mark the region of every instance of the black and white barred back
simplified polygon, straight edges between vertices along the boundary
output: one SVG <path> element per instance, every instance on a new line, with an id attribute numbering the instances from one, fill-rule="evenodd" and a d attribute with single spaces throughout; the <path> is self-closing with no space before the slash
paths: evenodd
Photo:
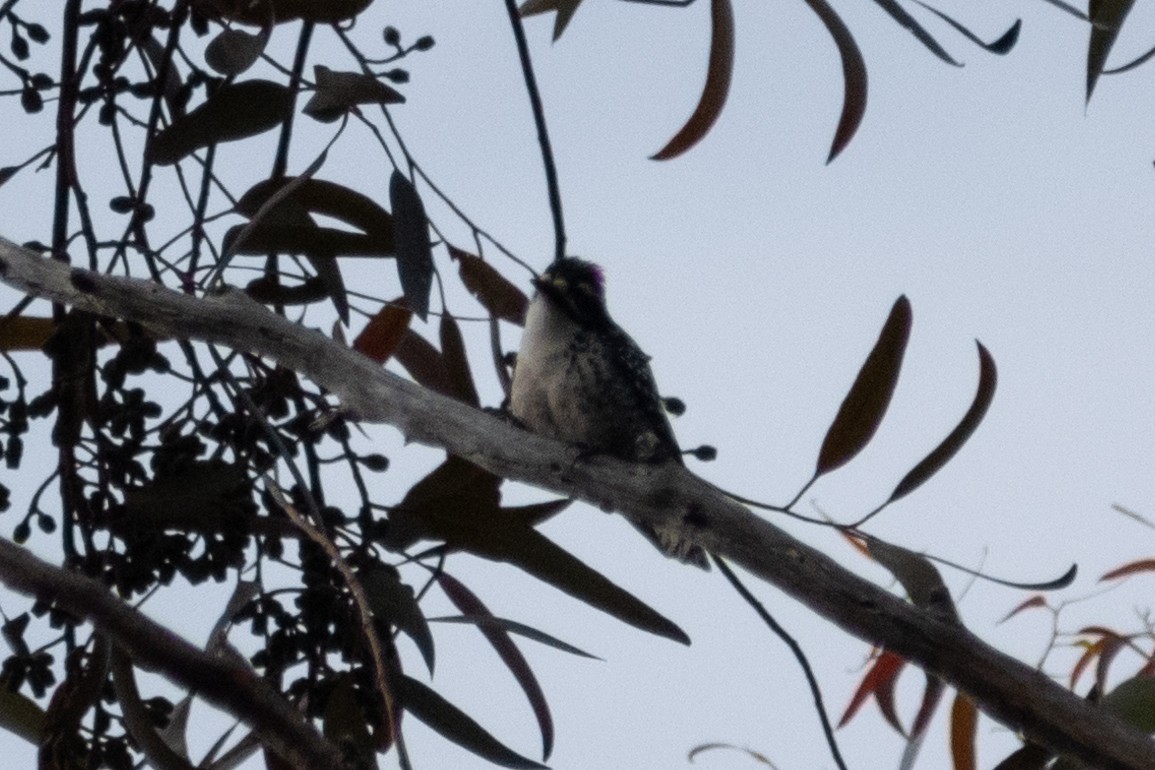
<path id="1" fill-rule="evenodd" d="M 554 262 L 534 283 L 537 291 L 530 305 L 512 382 L 510 405 L 512 415 L 531 430 L 597 452 L 634 462 L 682 462 L 681 452 L 661 402 L 647 356 L 611 318 L 606 306 L 602 273 L 596 265 L 573 257 Z M 705 568 L 706 556 L 700 548 L 684 541 L 676 532 L 660 532 L 647 528 L 642 531 L 669 555 Z"/>

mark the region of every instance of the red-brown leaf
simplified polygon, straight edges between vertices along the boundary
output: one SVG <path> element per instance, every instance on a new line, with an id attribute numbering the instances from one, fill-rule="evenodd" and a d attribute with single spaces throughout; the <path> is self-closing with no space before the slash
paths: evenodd
<path id="1" fill-rule="evenodd" d="M 358 335 L 354 341 L 353 348 L 379 363 L 385 363 L 396 350 L 408 332 L 412 314 L 401 302 L 383 306 Z"/>
<path id="2" fill-rule="evenodd" d="M 844 90 L 843 106 L 827 162 L 831 162 L 843 151 L 855 134 L 864 115 L 867 101 L 867 73 L 864 59 L 851 33 L 842 20 L 825 0 L 805 0 L 827 28 L 839 51 L 843 68 Z"/>
<path id="3" fill-rule="evenodd" d="M 953 765 L 953 770 L 975 770 L 976 766 L 975 754 L 978 714 L 976 706 L 967 696 L 960 692 L 956 694 L 951 711 L 950 742 Z"/>
<path id="4" fill-rule="evenodd" d="M 451 258 L 459 262 L 459 274 L 467 289 L 489 313 L 497 317 L 520 326 L 524 324 L 524 320 L 529 301 L 525 293 L 507 279 L 491 265 L 477 256 L 451 245 L 447 247 Z"/>
<path id="5" fill-rule="evenodd" d="M 896 386 L 911 325 L 911 306 L 904 294 L 895 303 L 874 347 L 866 359 L 827 433 L 820 451 L 815 473 L 816 477 L 842 466 L 859 453 L 872 438 L 884 415 Z"/>
<path id="6" fill-rule="evenodd" d="M 969 409 L 950 434 L 900 481 L 887 502 L 892 502 L 904 496 L 920 486 L 951 460 L 982 421 L 993 399 L 997 384 L 997 370 L 993 359 L 982 343 L 977 343 L 980 361 L 980 377 L 975 397 Z"/>
<path id="7" fill-rule="evenodd" d="M 716 121 L 727 99 L 732 79 L 734 56 L 734 17 L 730 0 L 711 0 L 711 41 L 706 80 L 696 108 L 683 126 L 665 146 L 650 158 L 654 160 L 667 160 L 679 156 L 694 146 L 705 136 Z"/>

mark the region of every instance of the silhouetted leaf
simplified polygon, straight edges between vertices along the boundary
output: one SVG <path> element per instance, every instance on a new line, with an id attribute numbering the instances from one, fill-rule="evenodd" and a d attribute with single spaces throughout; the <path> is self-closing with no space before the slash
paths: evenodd
<path id="1" fill-rule="evenodd" d="M 261 24 L 269 15 L 269 5 L 272 9 L 272 14 L 278 24 L 300 19 L 318 24 L 330 24 L 349 20 L 366 8 L 373 0 L 270 0 L 266 3 L 237 2 L 237 0 L 192 0 L 198 10 L 210 18 L 237 21 L 248 24 Z"/>
<path id="2" fill-rule="evenodd" d="M 825 0 L 805 0 L 811 9 L 819 16 L 838 48 L 843 68 L 844 91 L 843 106 L 827 162 L 832 162 L 849 143 L 858 129 L 865 111 L 867 99 L 867 73 L 863 57 L 851 33 L 842 20 Z"/>
<path id="3" fill-rule="evenodd" d="M 275 277 L 263 276 L 246 285 L 244 291 L 252 299 L 263 304 L 288 306 L 310 304 L 330 298 L 330 292 L 324 281 L 318 278 L 309 278 L 300 284 L 288 286 L 279 283 Z"/>
<path id="4" fill-rule="evenodd" d="M 572 503 L 573 499 L 561 499 L 541 503 L 502 508 L 504 513 L 513 517 L 530 527 L 535 527 L 563 510 Z"/>
<path id="5" fill-rule="evenodd" d="M 223 75 L 236 76 L 247 70 L 259 59 L 265 48 L 272 28 L 270 23 L 262 26 L 261 33 L 254 35 L 237 28 L 228 28 L 221 31 L 207 46 L 204 54 L 206 63 L 214 70 Z"/>
<path id="6" fill-rule="evenodd" d="M 698 103 L 690 117 L 684 125 L 664 147 L 650 158 L 654 160 L 666 160 L 679 156 L 694 146 L 706 135 L 717 119 L 726 101 L 732 80 L 734 56 L 734 17 L 730 0 L 711 0 L 711 39 L 706 80 Z"/>
<path id="7" fill-rule="evenodd" d="M 389 359 L 406 335 L 412 314 L 409 310 L 398 303 L 392 303 L 382 307 L 370 320 L 354 341 L 353 348 L 379 363 L 383 363 Z"/>
<path id="8" fill-rule="evenodd" d="M 375 236 L 333 228 L 304 224 L 258 223 L 250 229 L 242 242 L 234 248 L 233 243 L 244 227 L 239 225 L 229 228 L 223 240 L 223 247 L 235 255 L 262 256 L 269 253 L 293 254 L 319 259 L 331 259 L 337 256 L 364 257 L 393 257 L 391 244 L 383 242 Z"/>
<path id="9" fill-rule="evenodd" d="M 500 478 L 458 457 L 450 456 L 444 463 L 416 484 L 392 510 L 385 544 L 394 549 L 407 548 L 420 539 L 444 541 L 451 549 L 464 550 L 481 557 L 511 564 L 587 604 L 639 629 L 686 644 L 690 641 L 678 626 L 526 524 L 524 516 L 512 515 L 500 507 Z"/>
<path id="10" fill-rule="evenodd" d="M 975 397 L 970 407 L 959 423 L 945 439 L 909 472 L 903 478 L 892 493 L 888 503 L 901 498 L 920 486 L 951 460 L 973 433 L 984 417 L 993 399 L 997 384 L 997 370 L 993 359 L 982 343 L 977 343 L 980 363 L 979 382 Z"/>
<path id="11" fill-rule="evenodd" d="M 312 214 L 334 218 L 358 229 L 368 235 L 380 240 L 379 253 L 387 254 L 392 252 L 393 226 L 392 216 L 368 196 L 335 182 L 315 178 L 302 181 L 291 191 L 285 200 L 299 206 Z M 258 183 L 248 190 L 235 205 L 237 211 L 251 218 L 275 194 L 287 186 L 297 181 L 297 177 L 286 177 L 281 179 L 269 179 Z"/>
<path id="12" fill-rule="evenodd" d="M 1004 55 L 1012 49 L 1017 41 L 1021 27 L 1021 20 L 1017 19 L 1005 33 L 989 45 L 963 25 L 945 13 L 929 5 L 921 0 L 913 0 L 918 4 L 938 16 L 971 42 L 989 52 L 999 55 Z"/>
<path id="13" fill-rule="evenodd" d="M 34 746 L 40 745 L 45 729 L 45 712 L 37 703 L 26 696 L 17 692 L 13 692 L 7 687 L 0 687 L 0 728 L 23 739 Z"/>
<path id="14" fill-rule="evenodd" d="M 192 111 L 178 118 L 154 136 L 149 148 L 149 159 L 160 166 L 173 164 L 199 149 L 221 142 L 237 140 L 260 134 L 281 124 L 290 115 L 294 99 L 288 87 L 271 81 L 254 79 L 222 86 L 205 102 Z"/>
<path id="15" fill-rule="evenodd" d="M 543 762 L 551 755 L 554 739 L 554 728 L 548 704 L 537 680 L 525 658 L 510 638 L 504 626 L 478 622 L 478 629 L 498 654 L 525 694 L 538 723 L 543 746 Z M 456 607 L 470 618 L 497 620 L 479 598 L 462 583 L 444 572 L 439 572 L 437 578 L 439 585 Z"/>
<path id="16" fill-rule="evenodd" d="M 962 64 L 949 55 L 925 28 L 920 25 L 909 13 L 898 4 L 897 0 L 875 0 L 876 4 L 889 14 L 899 25 L 908 30 L 914 35 L 916 39 L 935 55 L 943 61 L 954 66 L 962 66 Z"/>
<path id="17" fill-rule="evenodd" d="M 1089 102 L 1098 80 L 1104 69 L 1108 55 L 1115 42 L 1124 20 L 1134 4 L 1134 0 L 1089 0 L 1090 35 L 1088 47 L 1086 100 Z"/>
<path id="18" fill-rule="evenodd" d="M 161 532 L 167 529 L 212 533 L 243 523 L 243 513 L 252 511 L 252 484 L 244 464 L 232 464 L 219 460 L 197 461 L 164 474 L 159 474 L 143 485 L 124 488 L 124 514 L 109 520 L 112 532 L 138 531 Z"/>
<path id="19" fill-rule="evenodd" d="M 553 41 L 557 41 L 565 31 L 581 0 L 526 0 L 519 8 L 520 15 L 524 17 L 556 11 L 555 23 L 553 33 Z"/>
<path id="20" fill-rule="evenodd" d="M 993 770 L 1044 770 L 1054 755 L 1048 750 L 1036 744 L 1028 743 L 1010 755 L 997 765 Z"/>
<path id="21" fill-rule="evenodd" d="M 53 318 L 16 316 L 9 318 L 0 318 L 0 351 L 9 352 L 39 350 L 52 336 L 56 329 L 56 322 Z"/>
<path id="22" fill-rule="evenodd" d="M 374 615 L 384 621 L 391 624 L 410 637 L 419 650 L 430 673 L 434 671 L 434 641 L 427 622 L 417 602 L 413 588 L 402 581 L 396 568 L 382 563 L 375 563 L 358 572 L 358 577 L 364 589 Z"/>
<path id="23" fill-rule="evenodd" d="M 487 262 L 476 256 L 451 245 L 447 247 L 451 258 L 459 262 L 459 273 L 463 283 L 470 292 L 487 311 L 497 317 L 520 326 L 524 325 L 524 320 L 529 301 L 525 293 L 507 279 Z"/>
<path id="24" fill-rule="evenodd" d="M 474 383 L 461 333 L 456 321 L 450 315 L 446 314 L 441 317 L 440 330 L 441 352 L 446 374 L 446 383 L 449 389 L 449 395 L 470 405 L 476 407 L 481 403 Z"/>
<path id="25" fill-rule="evenodd" d="M 405 176 L 395 169 L 391 176 L 389 188 L 391 205 L 393 210 L 394 234 L 399 275 L 402 289 L 410 307 L 417 316 L 424 321 L 427 317 L 432 278 L 433 266 L 429 226 L 423 203 L 415 187 Z"/>
<path id="26" fill-rule="evenodd" d="M 420 384 L 442 393 L 448 393 L 447 376 L 441 353 L 430 343 L 410 328 L 406 332 L 394 352 L 394 359 Z"/>
<path id="27" fill-rule="evenodd" d="M 978 712 L 974 702 L 961 692 L 957 692 L 952 705 L 950 724 L 950 744 L 953 766 L 952 770 L 976 770 L 976 741 L 978 718 Z"/>
<path id="28" fill-rule="evenodd" d="M 404 96 L 372 75 L 359 72 L 336 72 L 322 65 L 314 65 L 315 91 L 304 107 L 303 112 L 321 122 L 333 122 L 339 119 L 353 107 L 363 104 L 392 104 L 405 102 Z"/>
<path id="29" fill-rule="evenodd" d="M 341 749 L 343 753 L 357 758 L 357 766 L 364 767 L 371 766 L 374 752 L 373 740 L 369 732 L 367 719 L 360 703 L 350 675 L 346 673 L 339 673 L 335 677 L 325 704 L 322 720 L 323 735 Z"/>
<path id="30" fill-rule="evenodd" d="M 424 684 L 405 675 L 400 675 L 397 683 L 402 702 L 406 711 L 449 740 L 461 746 L 477 756 L 502 767 L 534 769 L 546 767 L 520 755 L 501 743 L 469 716 Z"/>
<path id="31" fill-rule="evenodd" d="M 865 361 L 826 435 L 820 451 L 815 473 L 816 477 L 834 470 L 848 462 L 861 451 L 874 435 L 887 409 L 898 379 L 911 325 L 911 309 L 909 301 L 904 295 L 896 301 L 875 345 Z"/>

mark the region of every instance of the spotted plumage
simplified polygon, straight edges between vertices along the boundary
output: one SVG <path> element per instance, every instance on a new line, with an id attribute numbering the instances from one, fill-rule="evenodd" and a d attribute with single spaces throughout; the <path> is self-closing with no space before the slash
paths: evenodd
<path id="1" fill-rule="evenodd" d="M 682 462 L 681 452 L 664 411 L 649 364 L 649 358 L 611 318 L 606 308 L 602 271 L 593 264 L 572 257 L 556 261 L 534 282 L 537 292 L 530 305 L 512 382 L 510 408 L 514 417 L 531 430 L 597 452 L 636 462 Z M 703 567 L 707 565 L 705 553 L 675 532 L 641 528 L 665 553 Z"/>

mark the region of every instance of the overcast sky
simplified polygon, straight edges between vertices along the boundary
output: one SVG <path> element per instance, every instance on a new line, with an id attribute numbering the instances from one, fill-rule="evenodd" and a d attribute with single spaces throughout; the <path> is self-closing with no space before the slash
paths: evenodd
<path id="1" fill-rule="evenodd" d="M 1089 109 L 1084 107 L 1086 25 L 1042 2 L 957 2 L 941 6 L 989 40 L 1023 16 L 1020 44 L 1006 57 L 987 56 L 926 13 L 918 16 L 966 67 L 941 64 L 872 3 L 837 3 L 868 61 L 871 97 L 862 129 L 840 159 L 824 166 L 843 93 L 834 44 L 804 3 L 736 3 L 736 68 L 730 100 L 709 137 L 687 155 L 665 164 L 647 160 L 690 115 L 705 72 L 709 2 L 682 9 L 587 0 L 558 44 L 550 44 L 551 18 L 526 20 L 561 177 L 570 251 L 605 266 L 611 312 L 649 354 L 663 392 L 681 397 L 690 408 L 674 425 L 683 445 L 716 444 L 718 461 L 692 467 L 723 488 L 782 504 L 810 477 L 822 437 L 897 295 L 909 295 L 915 319 L 906 365 L 890 414 L 867 452 L 809 492 L 805 500 L 836 519 L 851 520 L 884 500 L 898 479 L 951 429 L 970 403 L 977 378 L 976 337 L 989 348 L 999 366 L 999 390 L 985 423 L 955 461 L 923 488 L 871 523 L 872 533 L 1013 579 L 1048 580 L 1078 561 L 1081 577 L 1062 597 L 1088 596 L 1105 568 L 1155 553 L 1153 533 L 1110 511 L 1114 501 L 1155 517 L 1155 291 L 1150 256 L 1155 237 L 1155 102 L 1150 68 L 1102 80 Z M 694 641 L 689 649 L 622 626 L 508 568 L 462 556 L 449 564 L 500 615 L 529 623 L 606 659 L 590 662 L 524 642 L 552 707 L 558 730 L 552 768 L 683 768 L 690 747 L 715 740 L 750 746 L 785 769 L 833 767 L 796 663 L 720 578 L 665 561 L 619 517 L 575 507 L 544 526 L 547 534 L 682 625 Z M 412 153 L 460 207 L 525 260 L 542 268 L 552 255 L 552 231 L 531 119 L 501 3 L 379 2 L 355 30 L 369 41 L 389 22 L 410 39 L 428 32 L 438 45 L 409 62 L 408 102 L 392 110 Z M 471 628 L 440 627 L 436 686 L 513 748 L 533 757 L 539 744 L 530 710 L 491 651 Z M 854 691 L 868 649 L 769 587 L 757 594 L 811 655 L 835 719 Z M 960 602 L 964 622 L 980 636 L 1032 663 L 1048 643 L 1050 619 L 1041 613 L 995 625 L 1025 594 L 977 583 Z M 322 175 L 385 198 L 389 169 L 366 131 L 352 125 Z M 839 733 L 849 764 L 860 770 L 897 766 L 903 744 L 870 711 Z M 1069 609 L 1061 625 L 1070 631 L 1088 622 L 1138 628 L 1133 608 L 1149 601 L 1139 584 Z M 484 764 L 406 720 L 415 767 L 483 768 Z M 828 533 L 783 520 L 783 527 L 886 586 L 889 578 Z M 1141 3 L 1122 34 L 1113 62 L 1128 61 L 1155 43 L 1155 14 Z M 2 188 L 7 238 L 44 238 L 43 217 Z M 397 478 L 427 470 L 437 453 L 401 449 L 398 435 L 379 428 L 371 433 L 395 461 Z M 990 766 L 1017 746 L 1009 732 L 984 720 L 980 733 L 981 766 Z M 479 328 L 474 366 L 489 404 L 501 400 Z M 940 713 L 920 767 L 943 767 L 946 723 Z M 695 765 L 716 770 L 755 767 L 749 757 L 721 752 L 700 757 Z M 395 296 L 391 265 L 361 261 L 353 269 Z M 148 610 L 160 618 L 182 617 L 190 594 L 176 589 Z M 450 236 L 468 245 L 468 232 L 432 202 L 429 211 Z M 916 709 L 921 675 L 911 671 L 900 713 L 909 721 Z M 224 600 L 186 633 L 201 642 Z M 302 171 L 320 147 L 302 148 L 291 169 Z M 507 499 L 545 500 L 545 493 L 521 489 Z M 969 584 L 964 575 L 946 573 L 955 595 Z M 275 44 L 290 46 L 292 32 L 278 29 Z M 449 613 L 435 597 L 429 614 Z"/>

